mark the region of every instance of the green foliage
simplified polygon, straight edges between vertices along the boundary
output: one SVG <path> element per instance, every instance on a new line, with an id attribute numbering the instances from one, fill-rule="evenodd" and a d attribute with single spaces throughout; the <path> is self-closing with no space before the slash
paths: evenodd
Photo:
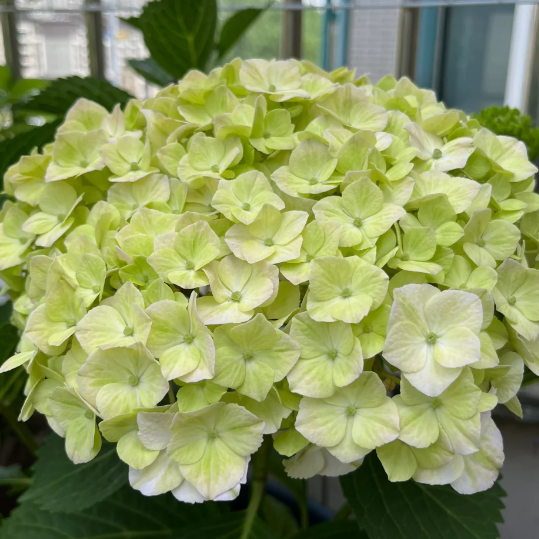
<path id="1" fill-rule="evenodd" d="M 128 93 L 115 87 L 109 83 L 92 77 L 83 78 L 75 76 L 54 80 L 47 88 L 35 97 L 19 107 L 19 110 L 23 110 L 41 113 L 47 113 L 62 117 L 78 99 L 84 98 L 96 102 L 111 111 L 116 103 L 125 104 L 131 97 Z"/>
<path id="2" fill-rule="evenodd" d="M 312 527 L 302 531 L 292 537 L 295 539 L 369 539 L 365 532 L 358 529 L 358 524 L 354 521 L 330 521 Z"/>
<path id="3" fill-rule="evenodd" d="M 86 464 L 76 466 L 67 458 L 63 445 L 63 440 L 55 435 L 50 435 L 45 443 L 38 451 L 38 458 L 33 468 L 34 474 L 33 485 L 20 498 L 24 507 L 28 505 L 37 506 L 43 511 L 70 513 L 82 511 L 104 500 L 115 493 L 127 483 L 127 466 L 117 458 L 114 446 L 104 443 L 100 454 L 92 461 Z"/>
<path id="4" fill-rule="evenodd" d="M 500 536 L 495 523 L 503 522 L 500 511 L 505 507 L 501 499 L 506 494 L 498 483 L 488 491 L 464 497 L 455 492 L 448 486 L 430 486 L 410 481 L 402 483 L 391 483 L 375 455 L 369 455 L 358 470 L 343 477 L 341 483 L 344 492 L 357 518 L 359 526 L 365 529 L 371 539 L 457 539 L 495 539 Z"/>
<path id="5" fill-rule="evenodd" d="M 533 126 L 532 119 L 529 115 L 523 114 L 517 109 L 513 109 L 507 106 L 501 107 L 495 106 L 491 106 L 472 116 L 483 126 L 486 127 L 498 135 L 510 136 L 518 139 L 525 143 L 528 151 L 528 156 L 531 161 L 535 161 L 539 156 L 539 128 Z"/>
<path id="6" fill-rule="evenodd" d="M 152 57 L 145 60 L 129 60 L 129 63 L 137 73 L 153 84 L 165 86 L 173 79 L 179 80 L 191 69 L 206 71 L 214 64 L 221 61 L 248 28 L 266 9 L 251 8 L 236 12 L 225 21 L 219 34 L 216 34 L 218 22 L 217 0 L 184 0 L 180 2 L 173 0 L 160 0 L 146 4 L 140 17 L 133 17 L 123 20 L 143 33 L 145 43 Z"/>
<path id="7" fill-rule="evenodd" d="M 210 505 L 199 506 L 179 505 L 170 495 L 162 497 L 147 499 L 126 486 L 109 498 L 86 509 L 68 513 L 64 512 L 48 512 L 34 502 L 25 501 L 4 524 L 0 533 L 0 539 L 157 539 L 166 538 L 175 539 L 191 537 L 183 532 L 187 529 L 197 529 L 202 522 L 206 523 L 215 512 Z M 263 539 L 263 536 L 253 536 L 253 539 Z M 209 539 L 219 536 L 205 535 Z"/>

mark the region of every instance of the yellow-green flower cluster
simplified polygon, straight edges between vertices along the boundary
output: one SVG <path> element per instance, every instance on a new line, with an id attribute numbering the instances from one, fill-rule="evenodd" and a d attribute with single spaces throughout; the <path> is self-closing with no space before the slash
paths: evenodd
<path id="1" fill-rule="evenodd" d="M 74 105 L 52 143 L 17 162 L 6 174 L 4 184 L 8 197 L 0 216 L 0 274 L 14 302 L 13 321 L 23 331 L 18 353 L 4 364 L 3 371 L 24 365 L 29 375 L 21 421 L 37 410 L 66 442 L 66 452 L 75 463 L 89 462 L 100 450 L 102 437 L 117 444 L 118 455 L 129 465 L 131 486 L 150 496 L 171 491 L 180 501 L 233 500 L 245 480 L 249 461 L 265 435 L 271 435 L 289 476 L 340 475 L 359 467 L 365 455 L 375 449 L 390 479 L 450 485 L 463 494 L 490 488 L 503 462 L 502 438 L 489 413 L 499 402 L 520 415 L 518 393 L 525 365 L 539 375 L 539 271 L 535 269 L 539 232 L 539 196 L 533 193 L 535 168 L 528 160 L 523 142 L 491 133 L 459 111 L 449 109 L 405 78 L 386 77 L 374 85 L 344 67 L 328 74 L 308 62 L 237 59 L 207 75 L 194 71 L 146 101 L 133 100 L 111 112 L 82 98 Z"/>

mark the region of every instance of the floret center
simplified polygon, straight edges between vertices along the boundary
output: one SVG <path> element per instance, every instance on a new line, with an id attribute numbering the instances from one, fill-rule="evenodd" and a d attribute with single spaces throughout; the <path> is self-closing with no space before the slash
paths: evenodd
<path id="1" fill-rule="evenodd" d="M 436 148 L 433 152 L 433 157 L 434 159 L 438 159 L 442 157 L 442 151 L 440 149 Z"/>
<path id="2" fill-rule="evenodd" d="M 232 301 L 239 302 L 241 299 L 241 292 L 240 292 L 237 291 L 232 293 L 231 298 Z"/>
<path id="3" fill-rule="evenodd" d="M 482 239 L 480 239 L 476 242 L 477 246 L 482 247 L 486 246 L 485 245 L 485 240 L 481 238 Z"/>
<path id="4" fill-rule="evenodd" d="M 263 138 L 267 139 L 270 138 L 271 138 L 271 133 L 266 131 L 266 132 L 263 133 Z"/>
<path id="5" fill-rule="evenodd" d="M 251 207 L 249 203 L 243 203 L 242 208 L 245 211 L 250 211 Z"/>
<path id="6" fill-rule="evenodd" d="M 243 358 L 247 361 L 252 360 L 254 356 L 254 355 L 252 351 L 244 351 L 243 356 Z"/>
<path id="7" fill-rule="evenodd" d="M 363 329 L 364 333 L 368 333 L 372 332 L 373 328 L 371 324 L 365 324 L 363 327 Z"/>
<path id="8" fill-rule="evenodd" d="M 186 261 L 185 264 L 186 269 L 189 270 L 193 270 L 194 268 L 194 263 L 191 261 Z"/>
<path id="9" fill-rule="evenodd" d="M 125 327 L 123 331 L 124 336 L 131 336 L 133 333 L 133 328 L 129 327 Z"/>
<path id="10" fill-rule="evenodd" d="M 358 227 L 359 229 L 362 225 L 362 220 L 359 218 L 355 218 L 353 222 L 354 226 Z"/>
<path id="11" fill-rule="evenodd" d="M 80 163 L 80 167 L 83 168 L 87 168 L 89 164 L 87 160 L 81 160 Z"/>
<path id="12" fill-rule="evenodd" d="M 98 293 L 101 291 L 101 287 L 97 285 L 92 288 L 92 291 L 97 294 Z"/>
<path id="13" fill-rule="evenodd" d="M 130 170 L 133 171 L 137 171 L 139 170 L 139 166 L 137 162 L 132 162 L 130 166 Z"/>
<path id="14" fill-rule="evenodd" d="M 308 262 L 312 261 L 315 257 L 315 256 L 311 254 L 307 254 L 306 257 L 306 261 Z"/>
<path id="15" fill-rule="evenodd" d="M 189 333 L 188 333 L 184 335 L 184 342 L 188 344 L 192 343 L 194 339 L 195 338 L 193 334 Z"/>
<path id="16" fill-rule="evenodd" d="M 272 238 L 267 238 L 264 240 L 264 244 L 267 246 L 273 246 L 274 244 L 274 242 Z"/>
<path id="17" fill-rule="evenodd" d="M 352 291 L 348 288 L 344 288 L 341 293 L 341 296 L 344 298 L 348 298 L 352 295 Z"/>
<path id="18" fill-rule="evenodd" d="M 333 360 L 337 357 L 338 353 L 338 351 L 334 349 L 329 351 L 328 352 L 327 354 L 329 358 Z"/>
<path id="19" fill-rule="evenodd" d="M 428 344 L 435 344 L 437 340 L 438 336 L 434 333 L 433 332 L 429 332 L 426 337 L 426 340 Z"/>
<path id="20" fill-rule="evenodd" d="M 268 89 L 269 89 L 269 92 L 275 92 L 276 90 L 276 89 L 275 85 L 271 84 Z"/>
<path id="21" fill-rule="evenodd" d="M 309 184 L 312 185 L 316 185 L 318 183 L 318 179 L 314 177 L 313 176 L 310 180 L 309 178 Z"/>
<path id="22" fill-rule="evenodd" d="M 215 430 L 208 432 L 208 438 L 211 440 L 213 440 L 217 438 L 218 436 L 216 431 Z"/>
<path id="23" fill-rule="evenodd" d="M 436 397 L 431 400 L 431 405 L 433 409 L 439 408 L 442 404 L 441 400 L 437 397 Z"/>
<path id="24" fill-rule="evenodd" d="M 86 419 L 91 420 L 94 418 L 94 415 L 92 411 L 87 409 L 84 415 Z"/>
<path id="25" fill-rule="evenodd" d="M 130 375 L 128 382 L 131 386 L 135 387 L 138 386 L 139 382 L 140 382 L 140 378 L 136 376 L 132 375 L 131 377 Z"/>
<path id="26" fill-rule="evenodd" d="M 511 305 L 515 305 L 517 300 L 515 296 L 511 296 L 510 298 L 509 296 L 508 303 Z"/>
<path id="27" fill-rule="evenodd" d="M 352 417 L 356 415 L 357 410 L 354 406 L 350 405 L 348 407 L 347 405 L 346 412 L 347 416 Z"/>
<path id="28" fill-rule="evenodd" d="M 214 173 L 218 173 L 219 171 L 219 167 L 218 165 L 214 165 L 211 167 L 211 171 Z"/>

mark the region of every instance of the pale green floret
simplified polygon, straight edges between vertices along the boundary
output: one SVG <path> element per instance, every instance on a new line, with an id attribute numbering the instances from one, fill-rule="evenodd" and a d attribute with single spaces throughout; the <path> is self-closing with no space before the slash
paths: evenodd
<path id="1" fill-rule="evenodd" d="M 338 222 L 342 224 L 342 230 L 339 243 L 342 247 L 357 246 L 361 248 L 372 247 L 380 236 L 389 230 L 392 225 L 406 213 L 402 207 L 392 203 L 386 203 L 381 189 L 365 176 L 347 187 L 341 197 L 334 196 L 323 199 L 316 204 L 313 209 L 316 219 L 322 222 Z"/>
<path id="2" fill-rule="evenodd" d="M 167 380 L 179 379 L 185 382 L 196 382 L 206 379 L 210 379 L 214 376 L 215 350 L 211 334 L 201 321 L 196 312 L 196 293 L 193 292 L 187 308 L 174 301 L 166 299 L 152 304 L 147 308 L 146 313 L 151 319 L 152 323 L 146 346 L 159 361 L 163 374 Z"/>
<path id="3" fill-rule="evenodd" d="M 138 342 L 146 345 L 152 321 L 144 311 L 144 300 L 141 293 L 131 282 L 126 282 L 115 295 L 102 301 L 100 305 L 91 309 L 78 324 L 76 330 L 76 336 L 83 349 L 89 354 L 98 349 L 104 350 L 108 348 L 130 346 Z"/>
<path id="4" fill-rule="evenodd" d="M 98 104 L 83 98 L 77 100 L 67 113 L 65 119 L 64 124 L 58 129 L 58 133 L 82 132 L 83 133 L 99 130 L 102 126 L 109 112 L 105 108 Z"/>
<path id="5" fill-rule="evenodd" d="M 297 144 L 294 135 L 293 137 L 294 127 L 291 121 L 291 116 L 289 111 L 280 108 L 272 110 L 268 112 L 266 100 L 260 95 L 255 102 L 255 107 L 249 141 L 254 148 L 265 154 L 270 154 L 277 150 L 293 150 Z"/>
<path id="6" fill-rule="evenodd" d="M 76 464 L 86 463 L 94 458 L 99 452 L 101 448 L 101 438 L 97 429 L 95 412 L 80 398 L 74 390 L 61 387 L 57 387 L 49 398 L 49 405 L 51 413 L 57 427 L 56 432 L 65 438 L 65 446 L 68 457 Z"/>
<path id="7" fill-rule="evenodd" d="M 130 135 L 125 135 L 113 143 L 105 144 L 101 150 L 101 157 L 113 175 L 108 179 L 113 182 L 134 182 L 150 174 L 159 172 L 159 169 L 151 166 L 151 156 L 149 138 L 144 142 Z"/>
<path id="8" fill-rule="evenodd" d="M 251 171 L 240 175 L 235 180 L 220 180 L 219 187 L 213 198 L 211 203 L 213 207 L 224 215 L 228 219 L 234 222 L 239 222 L 249 226 L 257 217 L 265 204 L 270 205 L 281 211 L 285 206 L 283 201 L 272 190 L 270 184 L 264 175 L 257 171 Z"/>
<path id="9" fill-rule="evenodd" d="M 221 402 L 209 406 L 201 410 L 187 413 L 178 413 L 175 417 L 171 428 L 172 436 L 167 451 L 169 457 L 180 464 L 181 473 L 205 498 L 214 499 L 240 483 L 246 471 L 248 457 L 258 449 L 262 442 L 262 432 L 264 423 L 255 416 L 237 404 L 226 404 Z"/>
<path id="10" fill-rule="evenodd" d="M 491 221 L 491 210 L 474 211 L 467 225 L 464 228 L 464 235 L 460 242 L 464 251 L 471 261 L 478 266 L 487 266 L 495 269 L 498 261 L 506 259 L 515 253 L 520 237 L 520 233 L 517 227 L 507 221 L 500 219 Z"/>
<path id="11" fill-rule="evenodd" d="M 479 449 L 480 425 L 479 407 L 481 395 L 481 391 L 474 383 L 473 375 L 469 369 L 465 369 L 455 381 L 437 397 L 428 397 L 417 390 L 403 377 L 401 381 L 401 394 L 392 398 L 399 410 L 400 424 L 400 430 L 399 439 L 409 445 L 418 448 L 425 448 L 436 442 L 442 433 L 446 434 L 452 453 L 462 455 L 471 454 Z"/>
<path id="12" fill-rule="evenodd" d="M 442 137 L 424 130 L 417 124 L 412 123 L 408 123 L 403 127 L 409 134 L 410 145 L 418 149 L 417 158 L 424 162 L 423 166 L 425 170 L 432 170 L 444 172 L 464 168 L 468 159 L 474 150 L 472 143 L 472 139 L 468 137 L 460 137 L 445 143 Z"/>
<path id="13" fill-rule="evenodd" d="M 77 381 L 80 393 L 98 412 L 105 420 L 122 414 L 129 413 L 139 408 L 147 408 L 156 406 L 168 391 L 168 383 L 161 373 L 159 364 L 142 344 L 135 344 L 129 347 L 98 350 L 91 354 L 78 372 Z"/>
<path id="14" fill-rule="evenodd" d="M 219 385 L 235 389 L 241 394 L 260 402 L 264 400 L 275 382 L 281 381 L 290 371 L 296 363 L 300 354 L 299 345 L 291 338 L 268 322 L 262 314 L 257 314 L 252 320 L 237 326 L 224 325 L 216 329 L 214 333 L 215 345 L 215 374 L 213 381 Z"/>
<path id="15" fill-rule="evenodd" d="M 307 311 L 313 320 L 323 322 L 334 322 L 339 320 L 348 323 L 359 323 L 368 313 L 381 305 L 388 288 L 388 279 L 387 274 L 377 267 L 365 262 L 358 257 L 353 256 L 347 258 L 325 257 L 314 259 L 311 263 L 309 292 L 307 299 Z"/>
<path id="16" fill-rule="evenodd" d="M 329 323 L 314 322 L 307 313 L 302 313 L 293 318 L 289 336 L 300 346 L 300 355 L 299 360 L 287 376 L 291 391 L 313 398 L 324 398 L 332 396 L 338 388 L 346 386 L 358 378 L 363 369 L 363 357 L 360 342 L 352 333 L 352 328 L 347 324 L 341 322 Z"/>
<path id="17" fill-rule="evenodd" d="M 302 242 L 301 232 L 304 228 L 308 218 L 308 213 L 300 211 L 291 211 L 282 213 L 273 206 L 265 204 L 254 221 L 250 225 L 237 224 L 232 226 L 225 234 L 226 243 L 235 256 L 252 264 L 263 260 L 275 264 L 294 259 L 299 256 Z"/>
<path id="18" fill-rule="evenodd" d="M 338 389 L 332 397 L 322 399 L 302 398 L 296 424 L 297 430 L 312 443 L 325 448 L 342 462 L 351 463 L 363 457 L 375 448 L 395 440 L 399 434 L 399 417 L 396 405 L 386 394 L 384 385 L 375 373 L 365 372 L 355 381 L 346 387 Z"/>
<path id="19" fill-rule="evenodd" d="M 493 290 L 493 294 L 497 310 L 505 316 L 507 321 L 518 334 L 529 341 L 533 341 L 539 337 L 539 270 L 525 268 L 514 259 L 507 259 L 497 268 L 498 278 L 496 286 Z"/>
<path id="20" fill-rule="evenodd" d="M 3 219 L 0 225 L 0 270 L 5 270 L 23 263 L 24 261 L 24 254 L 31 244 L 34 238 L 32 234 L 24 231 L 23 227 L 28 218 L 28 214 L 16 206 L 6 202 L 3 209 L 2 214 Z"/>
<path id="21" fill-rule="evenodd" d="M 255 308 L 271 304 L 277 295 L 279 286 L 277 267 L 266 262 L 259 262 L 255 264 L 250 264 L 230 255 L 218 262 L 214 261 L 203 269 L 209 279 L 212 296 L 205 296 L 198 299 L 197 304 L 199 315 L 205 324 L 220 324 L 245 322 L 252 318 Z"/>
<path id="22" fill-rule="evenodd" d="M 202 269 L 218 256 L 220 251 L 220 242 L 218 237 L 206 221 L 199 221 L 183 228 L 178 234 L 168 234 L 159 245 L 156 239 L 156 251 L 148 257 L 148 262 L 161 277 L 166 281 L 187 289 L 208 285 L 208 280 Z"/>
<path id="23" fill-rule="evenodd" d="M 402 371 L 411 385 L 426 395 L 433 397 L 438 396 L 457 379 L 465 366 L 481 360 L 481 346 L 479 335 L 483 321 L 483 311 L 480 299 L 473 294 L 461 291 L 449 290 L 442 292 L 433 286 L 410 284 L 393 290 L 394 302 L 391 309 L 383 355 L 390 363 Z"/>
<path id="24" fill-rule="evenodd" d="M 293 197 L 319 194 L 333 189 L 341 183 L 342 178 L 332 176 L 338 161 L 330 156 L 328 146 L 314 139 L 307 139 L 299 144 L 291 153 L 288 165 L 279 168 L 272 174 L 271 179 L 276 183 L 280 190 Z"/>

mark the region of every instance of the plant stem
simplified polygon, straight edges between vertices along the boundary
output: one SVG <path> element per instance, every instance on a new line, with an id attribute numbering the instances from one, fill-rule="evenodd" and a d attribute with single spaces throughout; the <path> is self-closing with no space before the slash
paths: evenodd
<path id="1" fill-rule="evenodd" d="M 347 503 L 345 503 L 334 516 L 333 520 L 346 520 L 351 515 L 352 511 L 350 505 Z"/>
<path id="2" fill-rule="evenodd" d="M 176 402 L 176 398 L 174 392 L 173 385 L 173 381 L 169 382 L 169 388 L 168 393 L 170 404 L 174 404 Z"/>
<path id="3" fill-rule="evenodd" d="M 242 534 L 240 539 L 248 539 L 250 534 L 264 495 L 266 482 L 268 471 L 268 463 L 271 447 L 271 437 L 266 436 L 258 452 L 253 455 L 252 462 L 252 474 L 251 494 L 248 506 L 246 512 Z"/>

